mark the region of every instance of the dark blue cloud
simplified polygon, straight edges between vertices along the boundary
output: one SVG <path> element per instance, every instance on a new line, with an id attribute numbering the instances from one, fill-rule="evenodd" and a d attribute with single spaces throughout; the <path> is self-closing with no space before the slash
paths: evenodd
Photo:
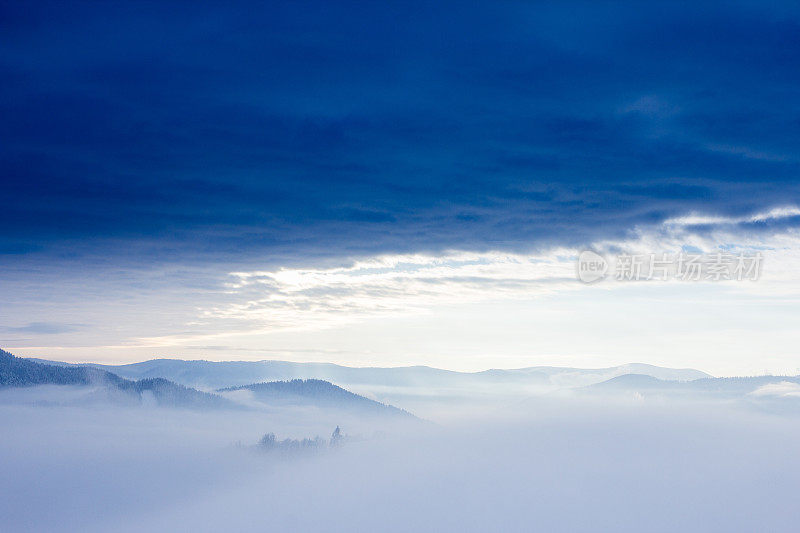
<path id="1" fill-rule="evenodd" d="M 733 215 L 799 201 L 797 148 L 800 144 L 800 16 L 793 5 L 674 3 L 436 3 L 256 3 L 235 7 L 220 3 L 6 3 L 2 5 L 0 63 L 5 80 L 0 86 L 0 177 L 5 200 L 0 211 L 0 253 L 23 255 L 71 246 L 77 253 L 130 254 L 131 243 L 148 243 L 146 260 L 209 255 L 229 257 L 285 253 L 324 255 L 452 248 L 525 248 L 548 243 L 575 243 L 622 233 L 636 223 L 654 222 L 692 210 Z"/>

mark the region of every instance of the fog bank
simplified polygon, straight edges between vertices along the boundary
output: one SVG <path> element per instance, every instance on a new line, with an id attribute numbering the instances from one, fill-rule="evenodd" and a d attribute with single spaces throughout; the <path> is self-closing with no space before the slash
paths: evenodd
<path id="1" fill-rule="evenodd" d="M 0 509 L 5 531 L 223 531 L 460 531 L 715 531 L 793 531 L 800 515 L 795 503 L 800 486 L 800 428 L 796 415 L 775 415 L 721 406 L 607 405 L 600 403 L 533 403 L 499 421 L 475 419 L 466 423 L 384 427 L 377 434 L 367 425 L 356 429 L 343 425 L 345 433 L 361 435 L 344 446 L 301 457 L 280 457 L 256 451 L 255 444 L 264 433 L 274 432 L 278 438 L 330 437 L 331 423 L 312 412 L 282 416 L 263 412 L 197 412 L 159 408 L 35 406 L 5 402 L 0 405 L 0 424 L 9 429 L 0 442 Z"/>

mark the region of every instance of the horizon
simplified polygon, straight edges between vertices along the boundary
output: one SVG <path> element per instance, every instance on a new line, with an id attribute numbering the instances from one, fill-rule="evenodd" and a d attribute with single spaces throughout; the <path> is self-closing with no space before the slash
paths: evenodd
<path id="1" fill-rule="evenodd" d="M 703 369 L 694 367 L 674 367 L 659 365 L 655 365 L 638 361 L 632 361 L 599 367 L 586 367 L 555 365 L 537 365 L 521 367 L 491 367 L 472 370 L 458 370 L 449 368 L 426 365 L 388 365 L 384 366 L 347 364 L 321 360 L 310 360 L 298 361 L 286 359 L 186 359 L 174 357 L 156 357 L 134 361 L 110 362 L 102 362 L 86 360 L 72 361 L 31 356 L 21 356 L 4 349 L 0 349 L 17 356 L 39 361 L 71 364 L 78 365 L 96 365 L 113 367 L 140 364 L 157 361 L 169 361 L 215 363 L 287 363 L 303 365 L 323 364 L 358 369 L 396 369 L 423 368 L 457 373 L 474 374 L 497 370 L 510 371 L 542 368 L 580 370 L 606 370 L 620 368 L 628 366 L 641 366 L 673 370 L 690 370 L 705 373 L 709 378 L 768 377 L 796 377 L 800 374 L 760 374 L 738 375 L 721 375 L 713 374 Z"/>

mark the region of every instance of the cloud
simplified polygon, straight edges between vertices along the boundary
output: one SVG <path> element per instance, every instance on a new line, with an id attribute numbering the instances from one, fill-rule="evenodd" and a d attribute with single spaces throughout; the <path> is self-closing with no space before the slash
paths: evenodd
<path id="1" fill-rule="evenodd" d="M 553 247 L 532 254 L 454 251 L 438 254 L 381 255 L 357 260 L 346 266 L 327 268 L 291 268 L 232 272 L 226 285 L 229 299 L 226 305 L 204 308 L 202 320 L 233 320 L 266 331 L 287 328 L 326 328 L 377 315 L 425 314 L 437 306 L 487 301 L 532 299 L 562 291 L 595 290 L 576 280 L 576 261 L 582 247 Z M 596 241 L 589 247 L 609 258 L 622 254 L 676 254 L 689 250 L 695 253 L 763 254 L 761 277 L 756 281 L 731 281 L 731 286 L 757 293 L 800 294 L 800 279 L 794 266 L 800 262 L 800 235 L 796 229 L 744 232 L 735 225 L 744 222 L 766 221 L 798 216 L 800 209 L 790 206 L 737 218 L 693 215 L 670 219 L 661 224 L 636 227 L 626 239 Z M 626 283 L 611 276 L 601 285 L 607 289 L 623 287 Z"/>
<path id="2" fill-rule="evenodd" d="M 786 381 L 778 383 L 771 383 L 760 387 L 751 393 L 750 394 L 754 396 L 764 396 L 787 397 L 800 397 L 800 384 Z"/>
<path id="3" fill-rule="evenodd" d="M 303 263 L 306 259 L 442 252 L 455 249 L 526 253 L 538 247 L 586 245 L 600 239 L 623 237 L 631 226 L 655 223 L 694 211 L 732 217 L 800 200 L 797 159 L 790 156 L 799 142 L 794 96 L 797 85 L 798 13 L 793 6 L 738 5 L 687 11 L 679 5 L 560 4 L 551 6 L 505 3 L 490 6 L 447 4 L 436 10 L 399 10 L 388 3 L 362 8 L 313 1 L 309 6 L 252 4 L 245 12 L 212 4 L 168 11 L 154 4 L 133 12 L 115 3 L 72 7 L 38 5 L 4 10 L 5 53 L 0 60 L 7 81 L 0 89 L 4 139 L 0 161 L 7 201 L 0 213 L 0 250 L 18 264 L 28 257 L 100 257 L 111 263 L 220 262 L 269 256 Z"/>
<path id="4" fill-rule="evenodd" d="M 232 293 L 245 297 L 245 302 L 206 311 L 207 317 L 260 319 L 273 326 L 292 325 L 324 316 L 327 323 L 334 323 L 376 313 L 394 313 L 423 312 L 433 304 L 453 303 L 486 299 L 488 294 L 495 298 L 524 298 L 531 294 L 548 292 L 570 281 L 572 271 L 558 258 L 514 254 L 457 252 L 438 256 L 420 254 L 383 256 L 358 261 L 347 267 L 324 269 L 284 269 L 273 271 L 234 272 L 229 287 Z"/>
<path id="5" fill-rule="evenodd" d="M 664 220 L 665 225 L 683 226 L 698 225 L 731 225 L 749 223 L 767 222 L 800 216 L 800 208 L 793 206 L 771 208 L 769 211 L 761 212 L 749 216 L 737 217 L 713 216 L 693 214 Z"/>
<path id="6" fill-rule="evenodd" d="M 67 324 L 52 322 L 31 322 L 24 326 L 11 327 L 9 326 L 1 327 L 0 330 L 9 333 L 27 333 L 39 335 L 53 335 L 77 331 L 85 327 L 83 324 Z"/>
<path id="7" fill-rule="evenodd" d="M 313 1 L 307 4 L 250 3 L 245 10 L 216 4 L 169 7 L 152 4 L 133 10 L 119 3 L 3 6 L 0 100 L 0 164 L 5 202 L 0 217 L 2 323 L 58 322 L 69 316 L 94 327 L 69 334 L 29 335 L 31 344 L 69 348 L 88 358 L 83 346 L 161 346 L 197 339 L 197 345 L 237 345 L 229 334 L 331 326 L 364 318 L 429 313 L 440 306 L 505 299 L 530 299 L 560 291 L 616 290 L 612 282 L 591 289 L 574 282 L 574 254 L 588 247 L 613 255 L 622 250 L 763 250 L 766 274 L 757 284 L 738 284 L 731 290 L 794 294 L 798 215 L 770 212 L 775 207 L 800 205 L 796 91 L 800 19 L 796 5 L 744 3 L 714 7 L 671 4 L 553 3 L 440 4 L 423 10 L 380 3 L 368 6 Z"/>

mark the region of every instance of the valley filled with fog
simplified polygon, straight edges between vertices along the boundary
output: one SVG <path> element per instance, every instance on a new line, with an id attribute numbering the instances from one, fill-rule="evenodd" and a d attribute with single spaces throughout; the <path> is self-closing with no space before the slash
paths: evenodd
<path id="1" fill-rule="evenodd" d="M 457 375 L 431 369 L 332 369 L 327 373 L 294 367 L 292 378 L 241 385 L 239 376 L 202 391 L 171 381 L 177 374 L 131 380 L 91 367 L 46 364 L 3 354 L 0 423 L 6 429 L 0 442 L 0 529 L 12 531 L 488 531 L 678 531 L 791 530 L 800 517 L 794 498 L 800 488 L 800 400 L 795 377 L 719 379 L 695 371 L 639 366 L 600 370 L 544 369 Z M 364 397 L 320 378 L 359 373 Z M 389 406 L 373 376 L 392 386 L 390 396 L 411 401 Z M 405 408 L 425 405 L 427 395 L 434 421 Z M 469 401 L 464 383 L 472 383 L 477 395 Z M 225 376 L 224 362 L 208 371 Z M 496 381 L 517 382 L 517 389 Z M 191 368 L 193 362 L 173 362 Z"/>

